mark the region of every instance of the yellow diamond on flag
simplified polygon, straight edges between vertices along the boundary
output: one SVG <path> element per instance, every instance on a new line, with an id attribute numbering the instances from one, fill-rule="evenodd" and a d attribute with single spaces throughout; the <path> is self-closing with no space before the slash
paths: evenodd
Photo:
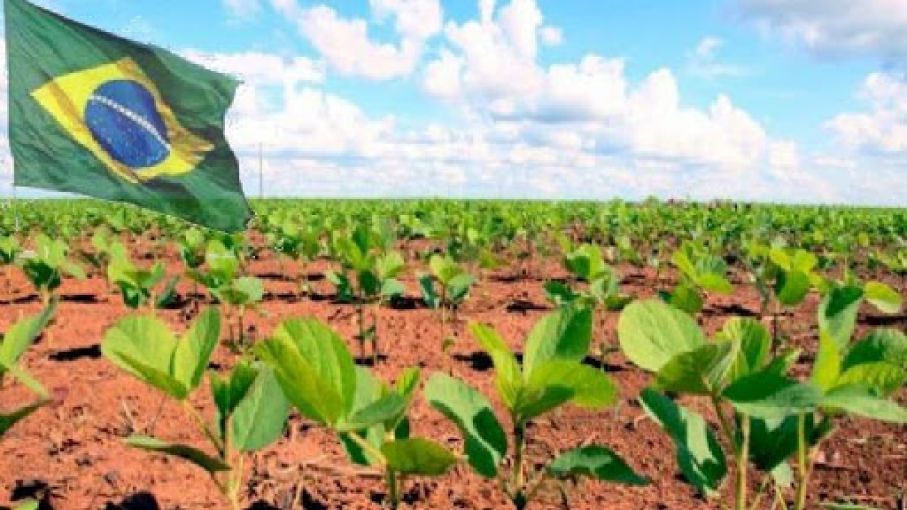
<path id="1" fill-rule="evenodd" d="M 80 144 L 89 150 L 113 173 L 132 183 L 139 183 L 161 176 L 176 176 L 191 172 L 215 146 L 183 127 L 163 98 L 155 85 L 130 57 L 115 62 L 57 77 L 34 91 L 31 96 Z"/>

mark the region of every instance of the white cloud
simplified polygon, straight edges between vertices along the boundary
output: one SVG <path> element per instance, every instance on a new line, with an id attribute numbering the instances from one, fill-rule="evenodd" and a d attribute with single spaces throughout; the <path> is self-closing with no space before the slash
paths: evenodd
<path id="1" fill-rule="evenodd" d="M 544 26 L 540 31 L 540 36 L 542 43 L 546 46 L 557 46 L 564 43 L 564 38 L 562 28 L 551 26 Z"/>
<path id="2" fill-rule="evenodd" d="M 826 123 L 826 128 L 830 130 L 844 146 L 853 150 L 879 154 L 898 154 L 907 155 L 907 77 L 900 77 L 887 73 L 878 72 L 870 74 L 864 81 L 858 96 L 869 104 L 869 111 L 859 113 L 853 112 L 839 114 Z"/>
<path id="3" fill-rule="evenodd" d="M 668 69 L 656 70 L 636 86 L 628 82 L 623 59 L 588 54 L 578 62 L 560 63 L 544 67 L 538 63 L 537 54 L 544 20 L 534 0 L 514 0 L 496 10 L 488 10 L 490 2 L 482 4 L 482 19 L 447 25 L 445 32 L 449 48 L 427 66 L 424 81 L 425 90 L 430 94 L 459 101 L 478 119 L 490 119 L 496 134 L 506 133 L 511 141 L 527 137 L 538 143 L 551 144 L 552 137 L 539 134 L 554 129 L 561 133 L 557 143 L 595 153 L 621 152 L 630 158 L 673 160 L 679 164 L 701 164 L 736 170 L 766 162 L 769 138 L 759 123 L 725 96 L 718 97 L 707 112 L 682 105 L 675 75 Z M 700 45 L 700 54 L 712 57 L 719 43 L 715 40 Z"/>
<path id="4" fill-rule="evenodd" d="M 702 38 L 694 49 L 686 54 L 686 69 L 688 73 L 697 76 L 708 79 L 714 79 L 724 77 L 739 77 L 749 74 L 749 70 L 742 66 L 727 64 L 719 61 L 718 57 L 718 53 L 724 44 L 723 40 L 713 36 L 707 36 Z"/>
<path id="5" fill-rule="evenodd" d="M 426 40 L 441 30 L 443 16 L 439 0 L 369 0 L 376 21 L 394 20 L 395 31 L 399 37 L 399 43 L 377 42 L 370 37 L 368 20 L 358 18 L 344 18 L 333 8 L 322 4 L 309 8 L 302 8 L 296 0 L 271 0 L 275 8 L 287 18 L 296 23 L 301 34 L 307 38 L 332 69 L 342 75 L 359 76 L 375 80 L 386 80 L 410 75 L 416 68 L 422 56 Z"/>
<path id="6" fill-rule="evenodd" d="M 318 83 L 324 80 L 324 70 L 322 65 L 308 58 L 296 56 L 290 57 L 283 57 L 273 54 L 258 52 L 224 53 L 213 53 L 191 49 L 180 52 L 184 57 L 208 68 L 236 76 L 248 83 L 255 85 L 268 85 L 304 82 Z"/>
<path id="7" fill-rule="evenodd" d="M 236 18 L 247 18 L 259 13 L 261 9 L 261 0 L 222 0 L 229 13 Z"/>
<path id="8" fill-rule="evenodd" d="M 907 56 L 907 2 L 899 0 L 737 0 L 738 8 L 744 16 L 755 20 L 765 33 L 778 36 L 801 45 L 816 55 L 866 55 L 888 59 L 904 60 Z"/>

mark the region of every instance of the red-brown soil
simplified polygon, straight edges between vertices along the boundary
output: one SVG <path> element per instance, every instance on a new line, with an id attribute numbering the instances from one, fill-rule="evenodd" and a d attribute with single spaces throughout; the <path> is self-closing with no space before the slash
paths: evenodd
<path id="1" fill-rule="evenodd" d="M 194 509 L 227 507 L 206 475 L 187 463 L 127 448 L 121 441 L 131 430 L 149 428 L 163 439 L 204 444 L 177 404 L 165 400 L 158 421 L 149 423 L 162 402 L 161 397 L 101 358 L 99 344 L 106 329 L 129 312 L 97 272 L 86 281 L 67 280 L 59 291 L 62 301 L 52 326 L 24 359 L 24 365 L 55 394 L 56 402 L 15 427 L 0 444 L 0 507 L 22 496 L 43 495 L 54 509 Z M 586 481 L 569 491 L 568 504 L 552 491 L 530 508 L 616 509 L 713 509 L 721 505 L 701 499 L 680 479 L 671 442 L 644 414 L 634 399 L 650 378 L 616 353 L 609 355 L 606 367 L 621 389 L 621 404 L 601 413 L 569 408 L 538 421 L 530 428 L 529 458 L 539 462 L 560 451 L 591 441 L 611 446 L 653 483 L 646 488 L 632 488 Z M 527 277 L 517 263 L 488 274 L 475 289 L 451 330 L 457 341 L 447 354 L 443 352 L 439 318 L 418 302 L 416 276 L 425 269 L 412 262 L 404 281 L 416 307 L 378 310 L 379 334 L 387 358 L 375 370 L 390 381 L 406 367 L 421 366 L 425 376 L 436 370 L 452 371 L 490 395 L 494 394 L 489 360 L 464 330 L 468 320 L 490 323 L 518 350 L 528 330 L 550 307 L 542 293 L 543 278 L 566 277 L 554 260 L 533 263 Z M 284 440 L 260 453 L 247 468 L 249 481 L 243 499 L 250 508 L 378 508 L 382 499 L 382 482 L 331 471 L 326 466 L 346 467 L 342 451 L 332 435 L 294 416 Z M 881 509 L 903 509 L 907 480 L 907 428 L 845 418 L 836 437 L 824 445 L 811 490 L 812 502 L 849 500 Z M 281 269 L 270 254 L 250 264 L 250 274 L 263 276 L 268 292 L 261 315 L 250 313 L 247 322 L 255 336 L 264 338 L 283 317 L 315 316 L 339 331 L 357 353 L 355 315 L 351 306 L 331 302 L 332 287 L 323 279 L 313 284 L 321 299 L 300 298 L 295 283 L 280 278 Z M 419 479 L 407 481 L 407 503 L 416 508 L 508 508 L 497 486 L 462 467 L 437 480 Z M 715 331 L 730 314 L 757 312 L 757 298 L 751 286 L 739 285 L 734 296 L 711 297 L 701 319 L 706 330 Z M 0 332 L 21 316 L 38 312 L 41 304 L 20 274 L 14 274 L 10 296 L 0 283 Z M 459 436 L 452 425 L 420 399 L 411 413 L 416 432 L 460 449 Z M 781 320 L 782 327 L 793 343 L 815 352 L 815 296 L 805 306 Z M 654 294 L 658 286 L 652 273 L 623 266 L 624 291 L 643 298 Z M 595 340 L 615 344 L 617 314 L 598 315 Z M 191 304 L 178 309 L 159 312 L 174 328 L 184 329 L 191 319 Z M 0 391 L 0 401 L 5 409 L 30 398 L 22 389 L 9 384 Z M 206 386 L 191 401 L 208 418 L 214 414 Z M 323 260 L 304 268 L 317 277 L 331 266 Z M 907 317 L 884 318 L 885 325 L 905 329 Z M 232 357 L 224 347 L 215 354 L 215 361 L 228 366 Z M 883 319 L 862 315 L 860 332 Z M 171 273 L 181 271 L 174 253 L 167 253 Z M 281 268 L 297 275 L 299 265 L 284 263 Z M 193 287 L 183 282 L 178 289 L 185 297 Z M 295 494 L 301 495 L 302 506 L 291 506 Z M 705 411 L 695 400 L 686 402 L 695 408 Z"/>

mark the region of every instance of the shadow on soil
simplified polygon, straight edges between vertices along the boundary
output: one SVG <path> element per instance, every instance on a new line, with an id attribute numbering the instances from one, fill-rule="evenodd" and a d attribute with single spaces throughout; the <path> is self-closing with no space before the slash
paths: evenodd
<path id="1" fill-rule="evenodd" d="M 99 359 L 102 355 L 99 343 L 86 347 L 79 347 L 52 353 L 49 357 L 52 361 L 61 362 L 72 362 L 84 359 Z"/>
<path id="2" fill-rule="evenodd" d="M 108 502 L 105 507 L 105 510 L 161 510 L 161 506 L 152 494 L 145 492 L 140 492 L 127 497 L 118 503 Z"/>

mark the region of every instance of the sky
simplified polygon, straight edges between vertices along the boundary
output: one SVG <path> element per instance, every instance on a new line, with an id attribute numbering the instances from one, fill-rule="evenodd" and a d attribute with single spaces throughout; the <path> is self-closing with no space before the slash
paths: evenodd
<path id="1" fill-rule="evenodd" d="M 267 196 L 334 197 L 460 197 L 566 199 L 719 198 L 771 202 L 907 205 L 907 0 L 410 0 L 45 0 L 36 2 L 72 18 L 131 39 L 164 47 L 201 64 L 243 80 L 228 118 L 228 139 L 239 157 L 243 184 L 250 197 L 258 194 L 260 149 L 264 190 Z M 10 194 L 12 166 L 6 136 L 6 75 L 0 85 L 0 194 Z"/>

